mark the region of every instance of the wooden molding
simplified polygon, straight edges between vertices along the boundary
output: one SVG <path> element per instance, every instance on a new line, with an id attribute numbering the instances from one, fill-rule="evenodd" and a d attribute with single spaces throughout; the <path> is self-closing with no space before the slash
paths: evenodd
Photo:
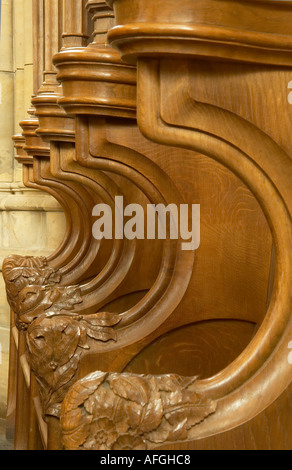
<path id="1" fill-rule="evenodd" d="M 248 2 L 248 9 L 245 1 L 225 0 L 201 0 L 194 2 L 190 0 L 183 0 L 178 9 L 177 2 L 164 3 L 150 0 L 145 10 L 145 0 L 135 0 L 135 6 L 131 0 L 115 0 L 108 3 L 114 7 L 116 19 L 116 26 L 108 33 L 108 38 L 111 45 L 119 49 L 123 60 L 132 63 L 136 62 L 137 57 L 150 57 L 150 51 L 157 56 L 164 57 L 206 57 L 210 59 L 252 62 L 288 66 L 292 64 L 291 53 L 292 49 L 291 28 L 292 8 L 289 2 L 260 1 Z"/>

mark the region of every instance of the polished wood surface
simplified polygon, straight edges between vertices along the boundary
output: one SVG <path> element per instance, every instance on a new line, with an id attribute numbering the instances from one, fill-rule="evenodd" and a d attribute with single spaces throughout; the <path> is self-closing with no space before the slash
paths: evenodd
<path id="1" fill-rule="evenodd" d="M 14 137 L 17 160 L 22 163 L 25 185 L 46 191 L 59 201 L 66 215 L 67 227 L 62 244 L 47 258 L 11 256 L 4 261 L 3 270 L 11 312 L 11 341 L 9 395 L 9 434 L 15 433 L 15 449 L 248 449 L 291 449 L 291 366 L 288 361 L 288 345 L 291 340 L 292 213 L 290 124 L 292 109 L 288 102 L 291 62 L 291 30 L 292 8 L 290 2 L 205 0 L 193 1 L 122 0 L 81 2 L 35 1 L 35 59 L 34 94 L 29 116 L 22 121 L 23 135 Z M 139 203 L 145 211 L 148 204 L 201 204 L 200 247 L 194 251 L 181 250 L 182 239 L 137 239 L 96 240 L 92 235 L 93 209 L 100 202 L 114 209 L 117 196 L 123 196 L 125 204 Z M 45 43 L 37 42 L 38 35 L 46 37 Z"/>

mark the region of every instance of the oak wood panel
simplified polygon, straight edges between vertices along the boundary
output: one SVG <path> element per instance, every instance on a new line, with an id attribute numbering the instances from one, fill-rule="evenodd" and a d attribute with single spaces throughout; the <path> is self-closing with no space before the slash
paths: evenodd
<path id="1" fill-rule="evenodd" d="M 134 373 L 139 374 L 140 373 L 156 375 L 173 373 L 184 376 L 197 376 L 201 378 L 206 378 L 214 375 L 228 365 L 240 354 L 250 341 L 255 332 L 255 325 L 252 323 L 236 321 L 215 321 L 211 321 L 198 323 L 177 329 L 173 330 L 159 338 L 139 353 L 125 368 L 124 372 Z"/>
<path id="2" fill-rule="evenodd" d="M 121 144 L 131 141 L 131 148 L 138 149 L 155 162 L 175 183 L 186 204 L 201 204 L 201 244 L 195 255 L 195 263 L 188 292 L 179 308 L 189 314 L 193 311 L 197 321 L 208 318 L 230 318 L 261 322 L 266 312 L 267 288 L 270 270 L 270 261 L 272 241 L 267 223 L 259 205 L 247 187 L 228 170 L 209 158 L 187 150 L 158 146 L 139 137 L 139 131 L 134 127 L 125 124 L 121 126 L 109 126 L 108 131 L 108 138 Z"/>
<path id="3" fill-rule="evenodd" d="M 291 66 L 291 39 L 287 20 L 292 11 L 288 3 L 260 2 L 244 2 L 220 2 L 222 15 L 218 17 L 218 23 L 214 24 L 212 15 L 218 3 L 206 0 L 197 4 L 186 1 L 180 4 L 181 10 L 178 15 L 176 2 L 169 1 L 163 6 L 152 1 L 138 1 L 133 9 L 127 0 L 115 0 L 110 2 L 116 12 L 117 24 L 108 34 L 111 45 L 117 48 L 126 62 L 138 64 L 138 80 L 137 111 L 138 125 L 147 138 L 161 144 L 191 149 L 209 156 L 230 169 L 244 181 L 261 204 L 272 232 L 275 246 L 275 266 L 271 270 L 268 299 L 268 311 L 261 327 L 244 352 L 229 366 L 215 376 L 198 384 L 198 390 L 219 399 L 217 411 L 200 425 L 193 433 L 199 438 L 224 431 L 253 418 L 271 404 L 291 384 L 291 370 L 287 362 L 287 346 L 291 333 L 290 310 L 291 222 L 291 165 L 290 148 L 284 148 L 285 142 L 273 115 L 259 111 L 254 119 L 250 110 L 253 105 L 260 110 L 263 92 L 256 94 L 268 67 L 271 73 L 267 81 L 271 83 L 270 90 L 271 104 L 278 85 L 284 86 L 278 79 L 286 79 L 281 66 Z M 217 92 L 220 97 L 213 100 L 212 96 L 215 85 L 207 90 L 201 77 L 199 57 L 204 57 L 207 65 L 202 65 L 202 74 L 207 73 L 208 65 L 223 59 L 234 62 L 221 63 L 217 70 L 220 86 Z M 236 100 L 233 95 L 232 112 L 228 111 L 229 102 L 228 76 L 225 81 L 225 90 L 220 79 L 221 66 L 233 72 L 230 84 L 233 91 L 237 89 Z M 255 85 L 247 87 L 249 93 L 241 97 L 243 70 L 233 68 L 235 62 L 245 62 L 244 72 Z M 282 90 L 273 109 L 280 112 L 284 94 Z M 256 62 L 263 65 L 261 69 L 250 64 Z M 241 12 L 240 17 L 232 18 L 234 12 Z M 188 10 L 191 25 L 184 16 Z M 276 65 L 280 74 L 273 74 Z M 181 16 L 181 24 L 176 21 Z M 278 29 L 281 22 L 283 30 Z"/>

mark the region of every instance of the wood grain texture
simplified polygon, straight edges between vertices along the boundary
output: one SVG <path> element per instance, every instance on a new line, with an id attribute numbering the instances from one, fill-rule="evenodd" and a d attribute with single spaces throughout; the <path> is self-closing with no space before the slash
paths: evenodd
<path id="1" fill-rule="evenodd" d="M 291 6 L 286 2 L 276 2 L 248 1 L 248 6 L 245 1 L 229 0 L 198 0 L 195 5 L 191 0 L 184 0 L 179 9 L 176 1 L 169 0 L 166 5 L 160 2 L 152 3 L 146 7 L 144 0 L 136 0 L 134 5 L 127 0 L 111 0 L 107 3 L 113 6 L 116 17 L 116 25 L 109 33 L 109 40 L 111 44 L 118 48 L 124 60 L 133 63 L 139 58 L 153 56 L 178 58 L 183 56 L 191 58 L 198 57 L 216 58 L 220 60 L 274 64 L 291 66 Z"/>
<path id="2" fill-rule="evenodd" d="M 231 21 L 236 30 L 240 21 L 241 34 L 232 36 L 228 28 L 222 32 L 221 38 L 224 44 L 219 44 L 217 25 L 208 25 L 208 31 L 195 24 L 204 9 L 206 20 L 212 22 L 211 2 L 203 2 L 196 5 L 187 2 L 183 5 L 191 10 L 190 17 L 194 23 L 189 29 L 186 20 L 179 24 L 175 24 L 175 3 L 170 1 L 164 9 L 151 2 L 146 5 L 143 1 L 136 3 L 137 8 L 130 12 L 128 0 L 117 0 L 113 3 L 119 24 L 109 34 L 111 44 L 118 48 L 126 61 L 138 63 L 138 87 L 137 110 L 138 124 L 144 135 L 155 142 L 196 150 L 218 161 L 235 173 L 245 182 L 259 202 L 267 218 L 274 239 L 276 259 L 275 281 L 267 313 L 262 326 L 245 351 L 229 366 L 214 377 L 201 382 L 201 389 L 215 397 L 219 394 L 222 398 L 217 413 L 204 422 L 196 437 L 201 438 L 243 423 L 247 419 L 251 419 L 280 395 L 291 382 L 291 370 L 287 362 L 287 345 L 290 333 L 289 294 L 289 282 L 286 275 L 281 277 L 284 272 L 288 275 L 291 263 L 290 254 L 291 235 L 290 216 L 291 195 L 288 182 L 291 171 L 291 161 L 289 151 L 285 152 L 278 134 L 278 123 L 271 114 L 258 114 L 256 119 L 243 117 L 246 99 L 249 103 L 245 109 L 261 108 L 262 90 L 258 89 L 258 94 L 241 95 L 241 79 L 250 72 L 261 79 L 268 66 L 273 91 L 279 86 L 278 76 L 274 74 L 271 65 L 286 65 L 283 54 L 287 43 L 277 28 L 277 18 L 284 12 L 282 3 L 270 23 L 270 31 L 264 31 L 259 15 L 254 17 L 256 30 L 242 33 L 250 13 L 260 9 L 263 14 L 276 8 L 271 2 L 250 4 L 249 10 L 242 10 L 242 18 Z M 235 64 L 224 63 L 224 68 L 231 71 L 233 84 L 237 82 L 237 99 L 230 106 L 229 90 L 225 93 L 219 86 L 214 100 L 213 87 L 206 88 L 197 59 L 203 55 L 213 65 L 215 60 L 224 58 L 247 63 L 239 74 Z M 231 17 L 232 7 L 240 11 L 242 3 L 221 3 L 226 27 Z M 278 40 L 280 54 L 276 57 L 271 50 L 271 40 Z M 256 62 L 266 65 L 256 71 L 248 62 Z M 220 85 L 223 69 L 219 63 L 216 76 Z M 236 37 L 235 50 L 226 43 Z M 263 357 L 272 359 L 261 369 Z M 200 41 L 192 41 L 200 28 Z M 237 410 L 236 417 L 229 412 L 235 405 Z M 283 33 L 288 33 L 287 25 L 283 19 Z M 280 240 L 285 232 L 287 237 L 282 247 Z M 172 43 L 173 48 L 166 48 L 166 38 Z M 273 138 L 267 131 L 270 125 L 274 130 Z M 182 48 L 182 37 L 189 46 Z M 265 388 L 265 395 L 260 394 L 261 386 Z M 209 73 L 203 64 L 202 73 Z M 275 338 L 275 344 L 271 345 L 271 337 Z M 254 47 L 253 52 L 248 48 L 252 43 Z M 168 20 L 172 23 L 168 29 L 166 24 Z M 261 395 L 261 403 L 255 400 Z M 249 402 L 249 418 L 246 413 Z M 153 12 L 158 14 L 154 21 Z M 225 78 L 225 86 L 230 83 Z M 281 322 L 285 316 L 285 325 Z M 277 361 L 282 364 L 278 368 Z"/>
<path id="3" fill-rule="evenodd" d="M 4 272 L 12 313 L 12 322 L 20 331 L 11 351 L 11 378 L 17 369 L 17 384 L 11 379 L 11 417 L 16 413 L 16 448 L 73 449 L 152 448 L 172 442 L 170 449 L 227 448 L 286 448 L 291 446 L 291 369 L 287 360 L 287 346 L 291 337 L 292 228 L 291 156 L 290 131 L 292 109 L 288 102 L 288 84 L 291 80 L 291 7 L 287 2 L 206 0 L 192 1 L 121 0 L 77 2 L 35 2 L 35 32 L 42 31 L 46 44 L 36 44 L 35 90 L 29 117 L 22 122 L 23 135 L 14 137 L 18 160 L 23 164 L 25 185 L 46 191 L 59 201 L 66 215 L 67 226 L 62 244 L 46 260 L 12 257 L 4 262 Z M 126 203 L 139 203 L 145 211 L 147 204 L 201 204 L 201 245 L 195 252 L 181 250 L 182 238 L 161 240 L 95 240 L 92 234 L 93 208 L 100 201 L 114 209 L 116 196 L 123 196 Z M 203 413 L 198 412 L 198 404 L 203 404 Z"/>
<path id="4" fill-rule="evenodd" d="M 214 436 L 207 439 L 197 440 L 199 441 L 173 446 L 173 445 L 158 447 L 157 450 L 223 450 L 276 451 L 291 450 L 292 446 L 291 407 L 291 385 L 278 399 L 263 412 L 255 418 L 247 423 L 231 431 Z"/>
<path id="5" fill-rule="evenodd" d="M 152 343 L 143 350 L 126 366 L 125 372 L 135 373 L 162 374 L 173 373 L 184 376 L 192 375 L 200 377 L 201 379 L 211 377 L 231 363 L 244 349 L 248 344 L 252 338 L 255 332 L 255 325 L 247 322 L 220 320 L 222 321 L 213 321 L 209 321 L 185 326 L 164 335 Z"/>

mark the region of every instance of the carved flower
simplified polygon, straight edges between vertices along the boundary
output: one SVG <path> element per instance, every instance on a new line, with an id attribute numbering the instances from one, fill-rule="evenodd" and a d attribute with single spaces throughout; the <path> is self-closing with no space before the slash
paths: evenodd
<path id="1" fill-rule="evenodd" d="M 118 435 L 115 424 L 107 418 L 103 418 L 97 420 L 92 423 L 89 437 L 83 447 L 87 450 L 106 450 L 111 449 L 114 444 L 118 439 Z"/>
<path id="2" fill-rule="evenodd" d="M 197 377 L 183 377 L 175 375 L 153 376 L 96 372 L 76 383 L 67 394 L 62 411 L 61 424 L 63 431 L 63 441 L 66 449 L 71 450 L 79 448 L 99 450 L 149 450 L 164 443 L 188 440 L 191 436 L 191 430 L 216 411 L 217 403 L 204 396 L 197 393 L 196 388 Z"/>

